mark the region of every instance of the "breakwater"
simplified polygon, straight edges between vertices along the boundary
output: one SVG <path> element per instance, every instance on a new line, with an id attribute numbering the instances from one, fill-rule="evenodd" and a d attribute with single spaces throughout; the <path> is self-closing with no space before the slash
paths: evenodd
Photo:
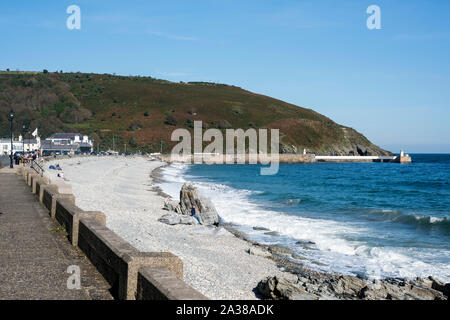
<path id="1" fill-rule="evenodd" d="M 327 162 L 380 162 L 403 163 L 411 163 L 412 159 L 409 155 L 389 156 L 318 156 L 314 154 L 280 154 L 276 155 L 269 155 L 265 157 L 273 162 L 277 159 L 279 163 L 304 163 Z M 248 163 L 252 164 L 262 163 L 261 158 L 256 154 L 247 154 L 243 155 L 227 154 L 226 155 L 212 154 L 178 155 L 162 154 L 155 155 L 159 160 L 170 163 L 178 162 L 181 163 L 210 163 L 221 164 Z"/>

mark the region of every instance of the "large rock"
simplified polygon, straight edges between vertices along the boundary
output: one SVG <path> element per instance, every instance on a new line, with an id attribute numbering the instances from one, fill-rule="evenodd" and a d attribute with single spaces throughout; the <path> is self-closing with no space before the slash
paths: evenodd
<path id="1" fill-rule="evenodd" d="M 178 202 L 171 200 L 167 200 L 164 202 L 164 206 L 163 208 L 164 210 L 176 212 L 180 214 L 182 213 L 180 205 Z"/>
<path id="2" fill-rule="evenodd" d="M 261 295 L 266 298 L 277 300 L 317 300 L 318 296 L 305 291 L 303 288 L 296 283 L 284 278 L 280 278 L 275 276 L 276 277 L 269 277 L 264 280 L 260 281 L 258 285 L 258 289 Z"/>
<path id="3" fill-rule="evenodd" d="M 321 299 L 369 300 L 447 300 L 446 289 L 448 285 L 430 277 L 430 278 L 405 279 L 387 278 L 380 280 L 375 280 L 363 279 L 353 276 L 336 275 L 313 271 L 304 267 L 301 272 L 297 273 L 298 280 L 294 281 L 275 277 L 270 277 L 263 280 L 258 284 L 258 289 L 265 298 L 272 299 L 314 299 L 315 296 Z"/>
<path id="4" fill-rule="evenodd" d="M 360 295 L 359 294 L 364 287 L 366 287 L 366 282 L 363 280 L 356 277 L 348 276 L 339 276 L 336 281 L 332 281 L 329 285 L 334 294 L 340 297 L 349 299 L 356 298 Z"/>
<path id="5" fill-rule="evenodd" d="M 171 225 L 183 224 L 190 225 L 198 224 L 198 222 L 195 218 L 191 216 L 181 215 L 177 213 L 171 213 L 162 216 L 157 220 L 159 221 L 166 224 Z"/>
<path id="6" fill-rule="evenodd" d="M 269 257 L 271 256 L 270 252 L 269 252 L 258 247 L 253 246 L 248 249 L 247 248 L 247 253 L 251 255 L 254 255 L 264 257 Z"/>
<path id="7" fill-rule="evenodd" d="M 189 184 L 185 183 L 182 187 L 180 194 L 180 205 L 181 213 L 185 215 L 191 215 L 191 210 L 194 205 L 196 205 L 198 209 L 198 213 L 204 225 L 218 225 L 219 219 L 217 212 L 215 208 L 209 199 L 203 196 L 199 193 L 198 189 Z"/>
<path id="8" fill-rule="evenodd" d="M 273 245 L 269 247 L 269 251 L 274 254 L 281 255 L 291 255 L 295 252 L 294 251 L 288 248 L 278 245 Z"/>
<path id="9" fill-rule="evenodd" d="M 359 294 L 359 298 L 369 300 L 448 300 L 443 293 L 428 286 L 420 279 L 412 280 L 387 278 L 387 279 L 373 281 L 363 288 Z"/>
<path id="10" fill-rule="evenodd" d="M 426 280 L 430 280 L 428 281 L 431 282 L 431 288 L 438 291 L 442 292 L 445 296 L 449 297 L 450 295 L 450 283 L 445 283 L 445 284 L 439 280 L 432 277 L 430 277 Z"/>

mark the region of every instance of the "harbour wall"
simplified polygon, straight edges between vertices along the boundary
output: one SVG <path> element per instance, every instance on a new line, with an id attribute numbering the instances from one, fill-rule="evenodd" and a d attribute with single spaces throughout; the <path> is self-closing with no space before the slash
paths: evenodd
<path id="1" fill-rule="evenodd" d="M 411 157 L 407 155 L 405 156 L 317 156 L 314 154 L 279 154 L 275 156 L 269 155 L 261 159 L 258 155 L 254 154 L 236 155 L 212 155 L 208 154 L 188 155 L 184 156 L 178 155 L 160 154 L 156 156 L 159 160 L 170 163 L 176 162 L 181 163 L 192 163 L 223 164 L 237 164 L 241 163 L 250 164 L 255 164 L 259 163 L 263 164 L 267 164 L 268 160 L 274 162 L 278 158 L 278 163 L 305 163 L 328 162 L 380 162 L 403 163 L 411 163 L 412 161 Z"/>

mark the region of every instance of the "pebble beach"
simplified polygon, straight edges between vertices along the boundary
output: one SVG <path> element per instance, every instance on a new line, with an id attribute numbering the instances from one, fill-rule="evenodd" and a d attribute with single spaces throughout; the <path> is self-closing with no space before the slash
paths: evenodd
<path id="1" fill-rule="evenodd" d="M 103 211 L 107 218 L 107 227 L 142 251 L 151 252 L 171 252 L 179 257 L 184 263 L 184 281 L 210 299 L 255 299 L 259 298 L 255 290 L 259 282 L 269 276 L 282 276 L 286 278 L 295 278 L 292 274 L 282 271 L 273 260 L 266 258 L 260 248 L 256 248 L 250 243 L 235 236 L 224 228 L 208 227 L 200 225 L 166 225 L 157 220 L 167 212 L 163 208 L 165 198 L 158 189 L 152 173 L 166 163 L 142 157 L 87 157 L 50 161 L 47 165 L 59 163 L 63 170 L 65 182 L 71 186 L 76 199 L 76 205 L 87 211 Z M 262 254 L 249 254 L 249 251 Z"/>

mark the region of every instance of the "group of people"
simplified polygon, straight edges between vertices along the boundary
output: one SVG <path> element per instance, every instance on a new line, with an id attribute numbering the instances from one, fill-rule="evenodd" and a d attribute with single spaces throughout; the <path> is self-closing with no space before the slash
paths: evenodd
<path id="1" fill-rule="evenodd" d="M 15 164 L 18 165 L 21 163 L 26 164 L 24 163 L 28 163 L 37 159 L 38 155 L 37 156 L 37 152 L 32 152 L 28 153 L 22 153 L 16 156 L 15 159 Z"/>
<path id="2" fill-rule="evenodd" d="M 49 170 L 54 170 L 59 171 L 57 175 L 58 177 L 63 178 L 64 178 L 64 172 L 63 174 L 62 169 L 59 164 L 55 164 L 57 165 L 51 165 L 49 166 Z"/>

